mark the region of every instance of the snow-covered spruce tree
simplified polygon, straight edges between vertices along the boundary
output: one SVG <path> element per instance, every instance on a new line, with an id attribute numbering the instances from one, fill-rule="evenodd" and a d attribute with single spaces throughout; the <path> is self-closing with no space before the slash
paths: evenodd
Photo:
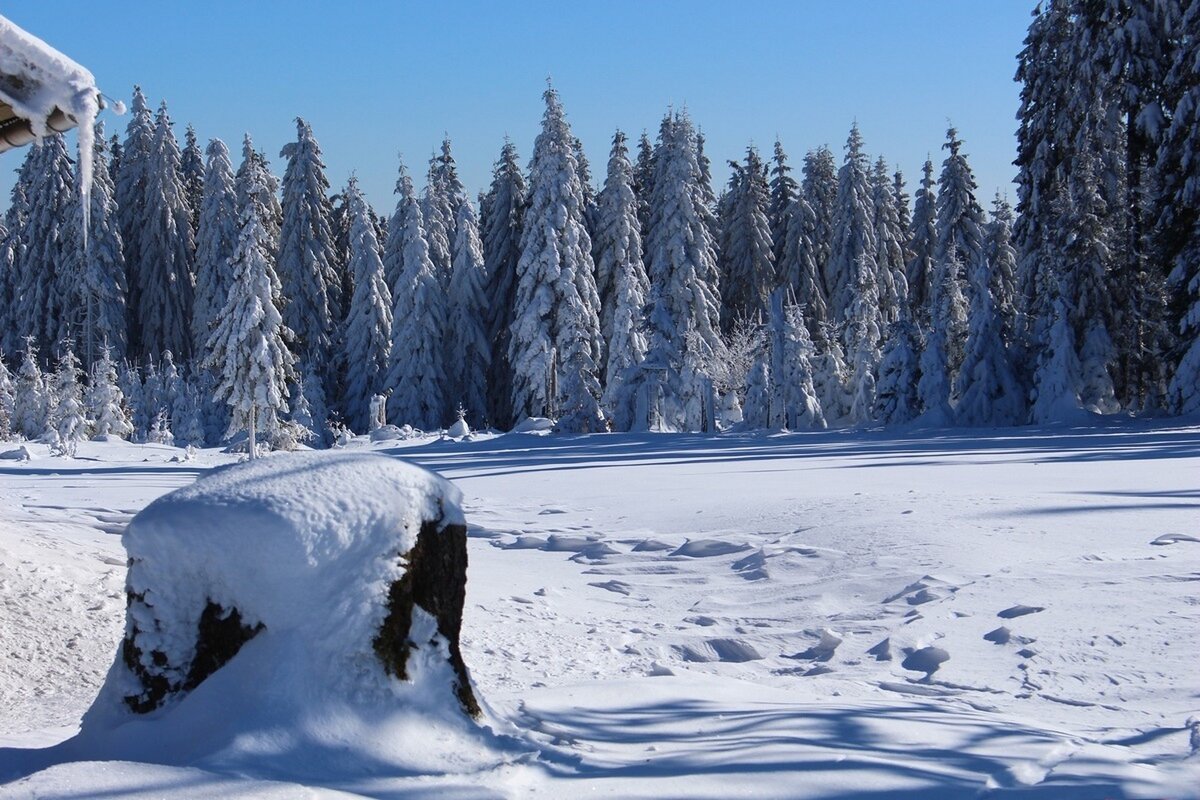
<path id="1" fill-rule="evenodd" d="M 487 375 L 491 354 L 486 322 L 487 308 L 487 281 L 477 219 L 472 203 L 464 202 L 459 208 L 455 226 L 456 236 L 453 248 L 453 269 L 450 285 L 446 331 L 448 356 L 446 366 L 446 375 L 449 388 L 446 398 L 452 406 L 465 408 L 465 418 L 473 428 L 481 428 L 487 417 Z"/>
<path id="2" fill-rule="evenodd" d="M 669 125 L 664 125 L 664 137 L 655 160 L 654 193 L 651 199 L 650 238 L 645 242 L 651 290 L 649 304 L 647 361 L 654 367 L 638 371 L 639 409 L 663 401 L 653 415 L 666 430 L 702 430 L 706 425 L 705 390 L 712 363 L 725 351 L 719 330 L 719 286 L 716 282 L 716 256 L 695 142 L 695 132 L 687 115 L 676 115 Z M 634 430 L 646 429 L 648 418 L 639 414 L 634 423 Z"/>
<path id="3" fill-rule="evenodd" d="M 810 335 L 816 336 L 817 327 L 827 321 L 827 308 L 820 269 L 817 260 L 820 249 L 817 243 L 819 231 L 815 212 L 804 196 L 797 196 L 792 203 L 786 228 L 786 238 L 782 259 L 777 266 L 781 284 L 789 289 L 796 301 L 803 309 Z"/>
<path id="4" fill-rule="evenodd" d="M 965 305 L 957 275 L 959 271 L 959 256 L 953 246 L 948 254 L 934 263 L 935 272 L 931 279 L 930 320 L 920 361 L 921 376 L 918 385 L 922 411 L 922 424 L 938 427 L 952 425 L 951 391 L 953 387 L 953 374 L 951 370 L 955 351 L 961 353 L 961 336 L 959 332 L 965 328 L 965 319 L 962 315 Z"/>
<path id="5" fill-rule="evenodd" d="M 493 169 L 493 178 L 482 209 L 480 223 L 486 273 L 489 279 L 487 321 L 491 346 L 490 365 L 487 384 L 489 393 L 488 416 L 494 426 L 506 429 L 512 424 L 512 376 L 508 348 L 515 309 L 517 263 L 520 256 L 520 244 L 526 188 L 515 145 L 506 138 L 500 157 Z"/>
<path id="6" fill-rule="evenodd" d="M 983 256 L 991 266 L 989 284 L 1001 323 L 1001 338 L 1007 348 L 1019 347 L 1017 331 L 1024 325 L 1018 318 L 1016 298 L 1016 252 L 1012 243 L 1012 231 L 1014 220 L 1012 208 L 1005 198 L 997 191 L 990 216 L 984 230 Z"/>
<path id="7" fill-rule="evenodd" d="M 205 180 L 205 170 L 204 155 L 201 149 L 193 126 L 188 124 L 185 134 L 185 144 L 180 157 L 180 174 L 187 206 L 191 212 L 193 234 L 197 233 Z"/>
<path id="8" fill-rule="evenodd" d="M 803 320 L 801 308 L 794 303 L 785 303 L 785 289 L 775 289 L 770 299 L 768 331 L 770 394 L 768 426 L 775 429 L 800 430 L 825 428 L 826 424 L 814 386 L 811 361 L 813 347 Z"/>
<path id="9" fill-rule="evenodd" d="M 388 403 L 388 417 L 399 425 L 407 424 L 422 430 L 438 430 L 451 411 L 444 399 L 445 376 L 444 361 L 445 348 L 441 337 L 446 325 L 446 308 L 445 295 L 430 254 L 423 221 L 422 204 L 417 196 L 405 167 L 401 163 L 396 189 L 398 197 L 395 211 L 389 223 L 384 258 L 385 270 L 398 276 L 392 287 L 393 307 L 390 358 L 386 384 L 391 393 Z"/>
<path id="10" fill-rule="evenodd" d="M 133 430 L 130 439 L 134 441 L 144 441 L 151 421 L 150 417 L 151 413 L 146 407 L 143 382 L 136 366 L 125 360 L 121 365 L 118 376 L 118 385 L 125 399 L 125 403 Z"/>
<path id="11" fill-rule="evenodd" d="M 893 195 L 895 203 L 897 223 L 900 231 L 900 241 L 903 254 L 903 263 L 906 277 L 907 266 L 912 257 L 912 210 L 910 204 L 911 199 L 907 191 L 904 176 L 901 170 L 897 168 L 893 175 Z"/>
<path id="12" fill-rule="evenodd" d="M 1113 320 L 1112 300 L 1107 283 L 1107 274 L 1114 267 L 1112 227 L 1107 223 L 1108 208 L 1100 192 L 1097 169 L 1101 166 L 1099 157 L 1091 152 L 1092 147 L 1085 147 L 1072 158 L 1068 184 L 1068 201 L 1065 215 L 1059 220 L 1064 270 L 1061 285 L 1070 309 L 1082 381 L 1078 388 L 1083 406 L 1099 413 L 1114 413 L 1118 408 L 1109 368 L 1115 366 L 1116 352 L 1110 332 Z"/>
<path id="13" fill-rule="evenodd" d="M 517 267 L 516 315 L 511 328 L 510 359 L 513 369 L 513 408 L 516 416 L 557 416 L 560 429 L 569 432 L 603 431 L 606 425 L 600 406 L 599 364 L 601 353 L 599 310 L 590 240 L 586 227 L 583 188 L 577 170 L 573 136 L 556 91 L 549 87 L 544 94 L 546 109 L 530 166 L 529 196 L 521 242 L 521 254 Z"/>
<path id="14" fill-rule="evenodd" d="M 148 432 L 160 410 L 165 412 L 169 421 L 170 413 L 163 385 L 162 376 L 155 363 L 151 361 L 145 364 L 141 395 L 145 412 L 144 429 Z"/>
<path id="15" fill-rule="evenodd" d="M 799 196 L 799 185 L 791 176 L 792 169 L 788 164 L 788 158 L 778 138 L 775 142 L 771 169 L 770 198 L 767 213 L 773 250 L 773 260 L 778 271 L 782 274 L 788 235 L 788 225 L 793 209 L 793 204 Z"/>
<path id="16" fill-rule="evenodd" d="M 584 220 L 590 236 L 594 236 L 594 225 L 597 206 L 597 192 L 594 186 L 590 166 L 585 153 L 581 139 L 573 136 L 572 146 L 577 166 L 577 171 L 582 189 L 584 209 Z"/>
<path id="17" fill-rule="evenodd" d="M 79 442 L 87 438 L 89 425 L 84 405 L 80 363 L 68 343 L 59 357 L 57 366 L 52 378 L 53 384 L 51 392 L 52 402 L 48 426 L 52 435 L 54 450 L 68 457 L 74 457 Z"/>
<path id="18" fill-rule="evenodd" d="M 893 180 L 889 174 L 885 160 L 881 156 L 877 161 L 871 176 L 871 188 L 873 204 L 873 217 L 875 229 L 877 279 L 881 320 L 885 326 L 899 319 L 902 310 L 907 307 L 907 282 L 905 276 L 904 242 L 905 234 L 897 214 Z"/>
<path id="19" fill-rule="evenodd" d="M 1163 88 L 1171 118 L 1158 149 L 1155 172 L 1162 184 L 1155 201 L 1158 218 L 1154 238 L 1158 245 L 1158 260 L 1165 266 L 1167 291 L 1170 296 L 1169 331 L 1172 344 L 1166 358 L 1173 368 L 1167 392 L 1166 406 L 1175 413 L 1194 413 L 1200 409 L 1200 134 L 1200 65 L 1194 57 L 1195 32 L 1200 30 L 1200 3 L 1186 3 L 1178 29 L 1189 33 L 1179 38 Z M 1153 380 L 1153 367 L 1143 357 L 1137 380 L 1141 390 L 1130 394 L 1149 395 Z"/>
<path id="20" fill-rule="evenodd" d="M 195 382 L 187 382 L 177 400 L 171 426 L 177 447 L 203 447 L 207 438 L 206 430 L 203 398 Z"/>
<path id="21" fill-rule="evenodd" d="M 837 207 L 838 189 L 838 176 L 834 155 L 826 145 L 806 154 L 801 185 L 801 195 L 813 210 L 814 218 L 815 246 L 814 259 L 821 275 L 824 295 L 832 319 L 832 307 L 830 303 L 835 285 L 831 257 L 834 219 Z"/>
<path id="22" fill-rule="evenodd" d="M 139 260 L 136 272 L 139 282 L 137 314 L 141 327 L 140 352 L 148 359 L 158 358 L 164 350 L 170 350 L 186 359 L 191 351 L 191 319 L 193 300 L 193 263 L 195 247 L 190 210 L 179 170 L 180 154 L 165 103 L 158 110 L 149 158 L 150 163 L 145 175 L 144 218 L 136 253 Z"/>
<path id="23" fill-rule="evenodd" d="M 16 414 L 15 397 L 16 389 L 13 377 L 6 364 L 2 353 L 0 353 L 0 441 L 9 441 L 14 435 L 14 429 Z"/>
<path id="24" fill-rule="evenodd" d="M 185 412 L 183 408 L 183 400 L 187 390 L 187 383 L 182 372 L 176 364 L 173 355 L 170 351 L 164 351 L 161 363 L 160 378 L 161 382 L 160 401 L 160 407 L 167 411 L 171 422 L 172 431 L 180 431 L 182 427 L 182 419 Z"/>
<path id="25" fill-rule="evenodd" d="M 165 410 L 160 410 L 154 417 L 147 433 L 146 438 L 147 443 L 169 446 L 176 446 L 175 437 L 170 425 L 170 420 L 169 416 Z"/>
<path id="26" fill-rule="evenodd" d="M 847 390 L 849 376 L 844 353 L 838 333 L 833 325 L 827 323 L 818 327 L 818 336 L 815 342 L 816 355 L 812 362 L 813 368 L 814 387 L 824 415 L 829 424 L 838 424 L 845 420 L 850 408 L 851 397 Z"/>
<path id="27" fill-rule="evenodd" d="M 961 286 L 966 276 L 965 270 L 981 257 L 984 219 L 983 212 L 975 197 L 976 183 L 965 155 L 961 151 L 962 142 L 958 138 L 957 130 L 951 126 L 947 131 L 947 141 L 943 146 L 949 153 L 943 164 L 937 195 L 937 243 L 934 254 L 935 262 L 944 262 L 954 252 L 958 261 L 958 271 L 954 276 Z M 950 368 L 952 374 L 956 374 L 961 362 L 962 340 L 965 336 L 965 329 L 951 330 Z M 960 313 L 965 319 L 965 309 Z"/>
<path id="28" fill-rule="evenodd" d="M 349 303 L 354 291 L 353 279 L 349 269 L 350 251 L 349 247 L 351 222 L 346 189 L 330 196 L 330 221 L 332 240 L 333 264 L 336 280 L 328 285 L 327 289 L 332 313 L 337 324 L 343 321 L 349 310 Z"/>
<path id="29" fill-rule="evenodd" d="M 247 200 L 241 213 L 238 241 L 230 265 L 233 278 L 227 302 L 220 313 L 209 342 L 209 367 L 219 376 L 214 399 L 229 406 L 232 414 L 228 437 L 244 429 L 248 434 L 248 452 L 250 459 L 257 456 L 257 434 L 260 430 L 270 436 L 278 425 L 280 415 L 287 413 L 287 386 L 293 379 L 293 357 L 287 346 L 290 335 L 278 310 L 277 281 L 272 274 L 270 237 L 263 220 L 264 210 L 269 209 L 268 188 L 256 170 L 247 175 L 248 183 L 244 188 Z"/>
<path id="30" fill-rule="evenodd" d="M 62 293 L 66 287 L 57 277 L 65 257 L 66 244 L 70 239 L 70 208 L 76 197 L 71 163 L 62 135 L 53 135 L 34 145 L 36 151 L 29 156 L 36 159 L 28 194 L 28 218 L 24 227 L 25 252 L 21 261 L 18 291 L 21 313 L 20 330 L 35 337 L 39 350 L 50 350 L 60 339 L 78 328 L 79 316 Z"/>
<path id="31" fill-rule="evenodd" d="M 1031 421 L 1036 424 L 1068 423 L 1085 421 L 1090 416 L 1082 408 L 1078 388 L 1081 382 L 1080 366 L 1076 353 L 1076 348 L 1069 310 L 1060 294 L 1053 299 L 1054 321 L 1049 331 L 1046 343 L 1040 354 L 1034 381 Z"/>
<path id="32" fill-rule="evenodd" d="M 297 140 L 284 146 L 281 154 L 288 161 L 282 183 L 282 223 L 277 268 L 287 304 L 283 310 L 284 323 L 295 335 L 294 352 L 300 361 L 328 368 L 331 363 L 332 339 L 335 333 L 334 318 L 329 296 L 329 286 L 339 281 L 334 264 L 333 237 L 330 217 L 331 209 L 328 198 L 329 186 L 319 146 L 308 123 L 297 117 Z M 319 381 L 324 385 L 323 377 L 313 376 Z"/>
<path id="33" fill-rule="evenodd" d="M 638 216 L 642 241 L 646 241 L 648 230 L 650 212 L 649 199 L 653 192 L 653 183 L 655 166 L 654 161 L 655 150 L 646 131 L 644 129 L 638 141 L 638 153 L 633 173 L 633 189 L 638 201 Z"/>
<path id="34" fill-rule="evenodd" d="M 722 220 L 723 250 L 721 254 L 724 264 L 721 287 L 722 293 L 722 329 L 729 330 L 736 319 L 765 318 L 769 294 L 774 287 L 776 276 L 770 225 L 767 217 L 771 199 L 766 167 L 754 146 L 747 147 L 745 163 L 736 171 L 737 179 L 728 198 L 729 216 Z"/>
<path id="35" fill-rule="evenodd" d="M 770 416 L 771 396 L 770 355 L 769 348 L 764 345 L 760 348 L 747 373 L 744 391 L 745 399 L 742 410 L 742 419 L 743 427 L 750 430 L 768 429 L 771 423 Z"/>
<path id="36" fill-rule="evenodd" d="M 109 437 L 128 439 L 132 437 L 134 429 L 126 408 L 125 397 L 119 385 L 117 368 L 109 348 L 102 348 L 99 356 L 92 365 L 90 381 L 85 396 L 86 415 L 92 420 L 94 438 Z"/>
<path id="37" fill-rule="evenodd" d="M 3 224 L 3 234 L 0 238 L 0 350 L 11 354 L 17 352 L 22 346 L 25 333 L 22 329 L 24 318 L 21 293 L 21 272 L 26 250 L 25 228 L 29 217 L 28 194 L 36 164 L 36 148 L 29 148 L 12 188 L 10 204 L 5 213 Z"/>
<path id="38" fill-rule="evenodd" d="M 918 417 L 921 412 L 920 397 L 918 391 L 920 347 L 918 329 L 905 311 L 899 320 L 889 325 L 882 354 L 876 390 L 876 418 L 885 425 L 899 425 L 907 423 Z"/>
<path id="39" fill-rule="evenodd" d="M 870 260 L 865 254 L 855 265 L 857 275 L 853 284 L 852 299 L 845 330 L 846 351 L 848 355 L 851 372 L 849 386 L 851 399 L 848 411 L 848 421 L 852 424 L 866 424 L 874 419 L 876 395 L 876 376 L 881 356 L 880 349 L 882 330 L 877 287 L 875 283 L 876 272 Z"/>
<path id="40" fill-rule="evenodd" d="M 120 169 L 114 173 L 115 198 L 127 272 L 129 322 L 128 335 L 129 353 L 142 352 L 140 326 L 142 257 L 140 252 L 142 233 L 147 224 L 147 176 L 152 167 L 152 156 L 155 132 L 154 120 L 140 87 L 135 85 L 130 110 L 130 120 L 126 129 L 126 137 L 120 149 Z"/>
<path id="41" fill-rule="evenodd" d="M 458 209 L 467 199 L 466 192 L 457 174 L 456 164 L 451 151 L 451 143 L 448 136 L 442 140 L 440 153 L 430 158 L 426 188 L 421 197 L 423 222 L 430 258 L 434 264 L 435 274 L 443 291 L 448 288 L 452 269 L 452 249 L 455 236 L 455 227 Z M 396 276 L 389 275 L 389 281 Z"/>
<path id="42" fill-rule="evenodd" d="M 982 253 L 970 267 L 971 282 L 969 327 L 964 359 L 956 380 L 955 395 L 959 398 L 954 410 L 958 424 L 968 426 L 1011 426 L 1023 422 L 1026 411 L 1022 389 L 1003 339 L 1003 324 L 991 287 L 993 266 Z"/>
<path id="43" fill-rule="evenodd" d="M 39 439 L 47 432 L 52 395 L 39 365 L 36 339 L 31 335 L 26 337 L 22 358 L 22 363 L 17 375 L 14 404 L 16 411 L 14 425 L 15 431 L 29 440 Z"/>
<path id="44" fill-rule="evenodd" d="M 278 253 L 282 223 L 282 208 L 278 196 L 279 182 L 271 172 L 269 163 L 264 152 L 255 150 L 250 134 L 243 137 L 242 160 L 235 175 L 236 208 L 239 221 L 251 201 L 259 205 L 259 211 L 269 248 L 268 253 L 272 279 L 278 295 L 281 286 L 276 268 L 276 257 Z M 251 187 L 260 185 L 265 187 L 265 191 L 252 191 Z"/>
<path id="45" fill-rule="evenodd" d="M 351 224 L 349 241 L 350 265 L 354 281 L 354 290 L 345 324 L 342 359 L 345 375 L 343 410 L 346 422 L 353 430 L 366 431 L 369 423 L 371 399 L 384 389 L 390 357 L 392 326 L 392 304 L 391 291 L 386 282 L 379 246 L 365 200 L 358 188 L 356 179 L 352 177 L 345 191 Z"/>
<path id="46" fill-rule="evenodd" d="M 831 253 L 827 273 L 832 280 L 828 296 L 831 319 L 840 323 L 849 319 L 860 269 L 866 269 L 877 275 L 877 246 L 873 222 L 874 211 L 869 178 L 869 160 L 863 150 L 863 141 L 856 122 L 852 127 L 847 141 L 845 160 L 838 174 L 837 202 L 833 223 Z"/>
<path id="47" fill-rule="evenodd" d="M 928 327 L 930 320 L 932 281 L 934 273 L 937 241 L 936 182 L 933 176 L 933 160 L 927 159 L 923 168 L 923 176 L 915 197 L 910 241 L 911 255 L 907 265 L 906 273 L 911 317 L 920 328 Z"/>
<path id="48" fill-rule="evenodd" d="M 84 261 L 78 290 L 84 311 L 84 322 L 80 332 L 81 348 L 85 366 L 90 367 L 105 349 L 110 350 L 113 358 L 120 360 L 126 356 L 128 318 L 126 269 L 114 195 L 115 188 L 108 171 L 107 148 L 102 124 L 96 123 L 93 153 L 93 173 L 90 194 L 90 228 L 88 232 L 86 250 L 81 243 L 75 250 Z M 85 221 L 80 212 L 75 219 L 74 229 L 81 232 Z M 75 206 L 81 211 L 81 203 Z"/>
<path id="49" fill-rule="evenodd" d="M 208 360 L 207 344 L 220 312 L 226 301 L 232 281 L 230 261 L 237 243 L 238 220 L 235 178 L 227 147 L 220 139 L 211 139 L 206 149 L 206 163 L 194 262 L 196 282 L 191 329 L 193 352 L 201 363 Z"/>
<path id="50" fill-rule="evenodd" d="M 629 391 L 629 379 L 646 354 L 646 339 L 642 329 L 645 300 L 649 290 L 649 279 L 645 272 L 637 202 L 633 185 L 633 167 L 629 160 L 624 134 L 618 131 L 614 137 L 605 184 L 599 196 L 593 248 L 601 297 L 601 329 L 606 345 L 606 377 L 602 405 L 615 430 L 629 430 L 633 424 L 636 399 Z"/>

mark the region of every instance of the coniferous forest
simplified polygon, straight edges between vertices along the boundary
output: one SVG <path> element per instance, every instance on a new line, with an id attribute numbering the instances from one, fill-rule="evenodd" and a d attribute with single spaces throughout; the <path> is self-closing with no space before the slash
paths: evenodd
<path id="1" fill-rule="evenodd" d="M 1014 200 L 979 197 L 966 143 L 954 127 L 914 181 L 869 149 L 869 132 L 852 125 L 843 148 L 747 150 L 732 162 L 728 183 L 715 187 L 703 136 L 687 112 L 668 111 L 653 134 L 614 132 L 607 165 L 592 172 L 557 91 L 547 88 L 541 128 L 526 162 L 510 140 L 502 143 L 490 186 L 473 199 L 459 179 L 448 137 L 419 182 L 399 163 L 393 209 L 372 209 L 352 178 L 343 188 L 329 185 L 316 135 L 304 120 L 275 160 L 251 141 L 202 143 L 190 125 L 181 139 L 164 102 L 155 111 L 136 86 L 124 134 L 96 129 L 94 182 L 84 210 L 75 164 L 61 135 L 27 149 L 0 232 L 0 438 L 51 438 L 65 453 L 91 435 L 210 446 L 251 430 L 275 447 L 324 443 L 391 424 L 430 432 L 463 418 L 472 427 L 510 428 L 529 417 L 553 419 L 561 431 L 807 429 L 847 425 L 1001 426 L 1081 421 L 1098 414 L 1192 414 L 1200 404 L 1200 1 L 1047 0 L 1034 13 L 1015 76 L 1021 85 Z"/>

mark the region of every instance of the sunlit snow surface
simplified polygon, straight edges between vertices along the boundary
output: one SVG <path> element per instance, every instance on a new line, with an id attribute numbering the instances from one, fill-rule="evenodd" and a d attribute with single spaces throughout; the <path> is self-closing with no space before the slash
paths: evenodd
<path id="1" fill-rule="evenodd" d="M 153 445 L 89 444 L 74 461 L 51 458 L 36 444 L 34 462 L 0 466 L 0 774 L 0 797 L 322 796 L 326 790 L 371 796 L 973 798 L 1200 797 L 1200 428 L 1116 422 L 1100 429 L 706 436 L 483 436 L 468 442 L 353 443 L 352 447 L 409 458 L 452 479 L 463 490 L 471 540 L 463 655 L 501 733 L 517 731 L 526 744 L 498 760 L 433 750 L 426 775 L 330 768 L 317 778 L 191 763 L 177 752 L 170 766 L 117 762 L 60 764 L 28 777 L 41 748 L 69 736 L 93 699 L 115 652 L 123 624 L 124 555 L 118 534 L 136 510 L 230 456 L 204 450 L 194 462 L 170 462 L 183 451 Z"/>

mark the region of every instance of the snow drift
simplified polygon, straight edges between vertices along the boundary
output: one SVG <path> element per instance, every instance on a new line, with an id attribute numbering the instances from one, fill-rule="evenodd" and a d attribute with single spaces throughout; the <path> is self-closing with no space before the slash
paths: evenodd
<path id="1" fill-rule="evenodd" d="M 299 454 L 258 460 L 219 469 L 147 506 L 130 524 L 123 539 L 129 558 L 125 639 L 96 701 L 84 718 L 79 736 L 63 744 L 53 760 L 113 759 L 243 770 L 262 775 L 330 777 L 379 772 L 458 772 L 493 763 L 501 741 L 471 719 L 481 714 L 457 645 L 465 590 L 466 532 L 458 491 L 442 478 L 391 458 L 339 452 Z"/>

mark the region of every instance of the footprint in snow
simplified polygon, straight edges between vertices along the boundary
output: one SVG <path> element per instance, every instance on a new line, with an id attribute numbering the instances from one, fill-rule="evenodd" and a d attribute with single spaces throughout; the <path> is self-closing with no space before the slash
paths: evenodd
<path id="1" fill-rule="evenodd" d="M 843 638 L 835 632 L 827 628 L 820 630 L 820 639 L 815 645 L 800 653 L 790 656 L 784 656 L 788 658 L 827 662 L 831 660 L 837 649 L 843 643 Z"/>
<path id="2" fill-rule="evenodd" d="M 998 645 L 1008 644 L 1011 639 L 1011 632 L 1006 626 L 1001 626 L 983 635 L 984 640 L 992 642 Z"/>

